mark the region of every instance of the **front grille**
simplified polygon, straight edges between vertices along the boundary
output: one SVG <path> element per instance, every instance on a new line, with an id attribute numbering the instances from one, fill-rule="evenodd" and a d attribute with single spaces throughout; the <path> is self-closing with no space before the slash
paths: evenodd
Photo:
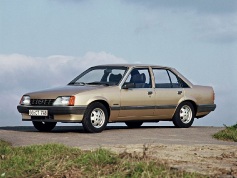
<path id="1" fill-rule="evenodd" d="M 52 106 L 54 101 L 56 100 L 53 99 L 32 99 L 30 100 L 31 104 L 31 105 L 36 106 Z"/>

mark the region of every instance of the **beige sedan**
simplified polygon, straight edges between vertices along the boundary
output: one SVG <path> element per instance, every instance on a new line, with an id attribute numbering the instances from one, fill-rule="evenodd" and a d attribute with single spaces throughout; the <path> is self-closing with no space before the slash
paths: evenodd
<path id="1" fill-rule="evenodd" d="M 81 123 L 87 132 L 100 132 L 104 130 L 108 122 L 125 122 L 127 126 L 132 128 L 141 126 L 145 122 L 172 121 L 176 127 L 182 128 L 186 128 L 191 126 L 195 118 L 200 118 L 205 116 L 216 109 L 214 102 L 215 95 L 212 87 L 206 86 L 193 85 L 192 83 L 173 68 L 151 65 L 120 64 L 118 65 L 102 65 L 91 67 L 71 81 L 67 86 L 35 92 L 27 93 L 23 95 L 17 108 L 22 115 L 22 121 L 31 121 L 36 129 L 40 131 L 50 131 L 55 127 L 57 122 L 77 123 Z"/>

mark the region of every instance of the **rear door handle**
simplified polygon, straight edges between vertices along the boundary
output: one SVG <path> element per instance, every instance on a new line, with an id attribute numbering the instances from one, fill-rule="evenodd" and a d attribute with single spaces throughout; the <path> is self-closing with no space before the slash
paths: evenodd
<path id="1" fill-rule="evenodd" d="M 148 95 L 152 95 L 154 93 L 152 91 L 148 91 Z"/>
<path id="2" fill-rule="evenodd" d="M 178 95 L 182 94 L 182 91 L 178 91 L 177 93 Z"/>

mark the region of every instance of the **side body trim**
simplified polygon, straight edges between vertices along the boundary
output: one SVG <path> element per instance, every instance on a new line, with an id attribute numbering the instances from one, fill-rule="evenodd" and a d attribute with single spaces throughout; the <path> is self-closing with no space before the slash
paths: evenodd
<path id="1" fill-rule="evenodd" d="M 152 109 L 174 109 L 178 106 L 176 105 L 162 105 L 158 106 L 123 106 L 121 107 L 117 106 L 113 106 L 112 105 L 111 110 L 137 110 Z"/>

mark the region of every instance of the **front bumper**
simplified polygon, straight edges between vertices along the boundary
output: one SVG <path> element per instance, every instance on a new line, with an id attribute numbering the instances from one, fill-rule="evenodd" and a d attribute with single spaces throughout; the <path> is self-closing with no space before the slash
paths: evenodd
<path id="1" fill-rule="evenodd" d="M 25 113 L 25 114 L 29 113 L 29 110 L 48 110 L 49 115 L 61 115 L 74 114 L 83 115 L 86 109 L 86 107 L 80 106 L 81 107 L 77 106 L 28 106 L 18 105 L 17 108 L 19 113 Z"/>
<path id="2" fill-rule="evenodd" d="M 82 119 L 85 111 L 86 110 L 86 106 L 28 106 L 18 105 L 17 108 L 20 114 L 21 112 L 22 116 L 22 120 L 25 121 L 35 121 L 54 122 L 81 122 Z M 48 110 L 48 116 L 30 116 L 29 114 L 29 110 Z"/>

